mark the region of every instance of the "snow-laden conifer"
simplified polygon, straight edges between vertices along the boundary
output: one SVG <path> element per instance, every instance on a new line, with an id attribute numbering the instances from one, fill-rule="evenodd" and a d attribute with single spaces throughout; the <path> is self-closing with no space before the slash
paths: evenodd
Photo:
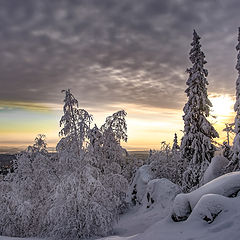
<path id="1" fill-rule="evenodd" d="M 184 135 L 181 144 L 181 156 L 184 161 L 183 162 L 188 166 L 183 175 L 183 184 L 185 189 L 188 190 L 199 185 L 203 175 L 210 162 L 215 150 L 212 140 L 213 138 L 218 137 L 218 133 L 207 119 L 209 115 L 212 104 L 208 98 L 207 89 L 208 82 L 206 78 L 209 72 L 203 67 L 206 63 L 205 56 L 201 49 L 200 38 L 194 29 L 193 36 L 193 41 L 191 44 L 192 48 L 190 51 L 190 60 L 193 64 L 191 68 L 187 69 L 189 77 L 186 83 L 188 87 L 185 91 L 189 100 L 185 105 L 183 110 L 184 114 L 183 118 L 184 122 Z"/>
<path id="2" fill-rule="evenodd" d="M 180 147 L 179 148 L 177 135 L 175 132 L 174 137 L 172 149 L 172 152 L 177 152 L 178 151 Z"/>
<path id="3" fill-rule="evenodd" d="M 239 27 L 238 40 L 238 45 L 237 43 L 236 50 L 238 51 L 237 60 L 236 69 L 238 72 L 238 77 L 236 81 L 236 101 L 234 107 L 234 111 L 236 112 L 235 123 L 235 127 L 234 132 L 235 130 L 236 135 L 234 139 L 233 146 L 233 156 L 229 166 L 231 169 L 232 170 L 240 170 L 240 29 Z"/>

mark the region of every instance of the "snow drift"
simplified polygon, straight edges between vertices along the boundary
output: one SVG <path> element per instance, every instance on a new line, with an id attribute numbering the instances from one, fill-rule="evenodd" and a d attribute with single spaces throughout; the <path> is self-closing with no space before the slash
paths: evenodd
<path id="1" fill-rule="evenodd" d="M 217 178 L 197 189 L 192 192 L 184 194 L 182 193 L 176 196 L 173 207 L 172 217 L 175 221 L 179 221 L 186 220 L 198 202 L 201 198 L 202 197 L 207 194 L 216 194 L 221 195 L 226 197 L 230 197 L 235 195 L 239 192 L 240 188 L 240 172 L 232 172 L 234 173 L 229 173 L 224 175 Z"/>

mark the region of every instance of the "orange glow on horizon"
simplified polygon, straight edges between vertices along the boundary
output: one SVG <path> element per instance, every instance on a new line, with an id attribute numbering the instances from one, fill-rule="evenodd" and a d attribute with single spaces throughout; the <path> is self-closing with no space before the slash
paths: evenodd
<path id="1" fill-rule="evenodd" d="M 154 108 L 132 104 L 122 104 L 122 108 L 120 104 L 118 105 L 112 105 L 107 108 L 102 110 L 91 108 L 90 110 L 86 108 L 94 117 L 94 122 L 100 127 L 104 122 L 106 117 L 119 110 L 123 109 L 127 112 L 128 142 L 121 144 L 128 150 L 140 150 L 159 149 L 162 141 L 172 144 L 174 133 L 177 133 L 179 145 L 182 136 L 183 124 L 182 116 L 183 114 L 182 109 L 178 110 L 161 108 Z M 9 147 L 19 147 L 23 149 L 32 144 L 37 134 L 41 133 L 46 135 L 48 146 L 54 148 L 60 139 L 58 135 L 59 129 L 59 120 L 62 114 L 63 113 L 54 107 L 51 111 L 43 112 L 27 111 L 29 110 L 23 109 L 15 114 L 16 116 L 12 113 L 6 114 L 5 118 L 1 118 L 0 131 L 1 138 L 0 141 L 0 148 Z M 210 122 L 212 122 L 215 128 L 220 133 L 220 138 L 215 140 L 221 144 L 226 138 L 226 132 L 221 131 L 225 128 L 225 123 L 231 123 L 234 121 L 235 113 L 233 110 L 234 100 L 230 95 L 210 95 L 209 97 L 213 105 L 211 115 L 217 115 L 216 119 L 210 117 Z"/>

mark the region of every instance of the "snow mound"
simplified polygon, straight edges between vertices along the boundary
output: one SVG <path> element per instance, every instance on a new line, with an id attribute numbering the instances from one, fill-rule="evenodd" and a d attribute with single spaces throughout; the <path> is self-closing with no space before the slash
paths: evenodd
<path id="1" fill-rule="evenodd" d="M 205 184 L 218 177 L 224 174 L 224 170 L 227 165 L 228 165 L 229 161 L 228 159 L 222 156 L 215 156 L 212 160 L 210 164 L 204 174 L 203 181 L 204 185 Z"/>
<path id="2" fill-rule="evenodd" d="M 240 200 L 240 198 L 230 198 L 226 197 L 216 194 L 207 194 L 203 196 L 202 196 L 193 210 L 187 221 L 192 221 L 196 219 L 199 220 L 203 220 L 209 223 L 212 223 L 218 215 L 224 212 L 232 213 L 232 214 L 236 211 L 235 206 L 234 208 L 236 202 L 237 202 L 239 206 Z"/>
<path id="3" fill-rule="evenodd" d="M 148 182 L 145 194 L 142 201 L 142 205 L 141 209 L 144 209 L 142 210 L 157 208 L 159 212 L 160 211 L 168 211 L 169 213 L 170 207 L 171 206 L 172 206 L 174 198 L 181 192 L 181 190 L 179 186 L 164 178 L 161 179 L 155 179 Z"/>
<path id="4" fill-rule="evenodd" d="M 135 204 L 134 205 L 143 203 L 142 202 L 142 200 L 146 191 L 147 185 L 149 181 L 154 179 L 154 174 L 152 171 L 151 166 L 147 165 L 142 165 L 137 171 L 134 178 L 132 183 L 127 193 L 126 200 L 126 202 L 131 203 Z"/>
<path id="5" fill-rule="evenodd" d="M 192 210 L 196 205 L 201 198 L 203 196 L 207 194 L 216 194 L 228 197 L 235 195 L 239 192 L 240 188 L 240 172 L 234 172 L 232 173 L 226 174 L 217 178 L 197 189 L 192 192 L 184 194 L 182 193 L 176 196 L 173 206 L 172 218 L 176 221 L 179 221 L 186 220 L 192 211 Z"/>

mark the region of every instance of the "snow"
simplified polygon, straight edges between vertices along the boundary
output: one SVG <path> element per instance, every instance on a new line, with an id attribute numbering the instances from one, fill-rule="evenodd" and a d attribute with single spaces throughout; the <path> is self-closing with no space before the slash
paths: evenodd
<path id="1" fill-rule="evenodd" d="M 240 201 L 240 197 L 230 198 L 222 195 L 235 191 L 237 186 L 239 185 L 240 172 L 223 175 L 189 194 L 188 197 L 194 204 L 193 211 L 187 220 L 182 222 L 174 222 L 171 217 L 171 215 L 161 210 L 160 204 L 153 205 L 145 211 L 141 211 L 142 207 L 133 210 L 122 216 L 119 222 L 115 227 L 115 235 L 100 239 L 102 240 L 157 240 L 161 239 L 166 240 L 216 240 L 214 239 L 223 240 L 238 240 L 240 233 L 240 211 L 239 207 Z M 147 189 L 149 190 L 151 185 L 162 182 L 164 186 L 167 181 L 161 179 L 149 181 Z M 218 194 L 214 194 L 209 192 L 218 192 Z"/>
<path id="2" fill-rule="evenodd" d="M 135 199 L 134 201 L 139 204 L 141 204 L 143 198 L 149 181 L 154 179 L 154 175 L 152 171 L 151 166 L 147 165 L 142 165 L 137 171 L 133 180 L 132 184 L 131 184 L 127 193 L 126 201 L 129 203 L 132 203 L 133 199 Z"/>
<path id="3" fill-rule="evenodd" d="M 210 164 L 204 174 L 203 181 L 204 185 L 205 184 L 210 181 L 222 175 L 223 175 L 225 169 L 229 162 L 230 161 L 226 158 L 222 156 L 215 156 L 212 160 Z"/>
<path id="4" fill-rule="evenodd" d="M 165 178 L 151 180 L 152 177 L 149 166 L 145 165 L 139 169 L 136 180 L 145 190 L 142 198 L 142 204 L 129 209 L 126 213 L 121 216 L 119 221 L 115 225 L 113 229 L 113 235 L 102 238 L 96 238 L 99 240 L 157 240 L 161 239 L 166 240 L 216 240 L 214 239 L 223 240 L 235 240 L 239 239 L 240 231 L 240 211 L 239 207 L 240 201 L 240 196 L 232 198 L 226 197 L 237 192 L 240 188 L 240 172 L 229 173 L 219 177 L 190 193 L 183 194 L 178 186 Z M 174 222 L 170 214 L 180 207 L 187 203 L 191 206 L 192 211 L 186 221 L 178 222 Z M 22 240 L 22 238 L 12 238 L 1 236 L 0 240 Z M 41 240 L 38 238 L 24 238 L 24 240 Z"/>
<path id="5" fill-rule="evenodd" d="M 144 211 L 148 209 L 158 208 L 159 211 L 166 212 L 168 213 L 172 204 L 173 200 L 175 199 L 176 195 L 180 193 L 181 191 L 180 187 L 177 185 L 168 180 L 168 179 L 163 178 L 161 179 L 155 179 L 148 182 L 145 194 L 142 201 L 141 209 Z"/>
<path id="6" fill-rule="evenodd" d="M 229 173 L 219 177 L 206 184 L 190 193 L 182 194 L 177 195 L 174 201 L 173 211 L 173 215 L 179 220 L 187 218 L 200 199 L 200 198 L 206 194 L 217 194 L 228 197 L 235 193 L 237 193 L 240 189 L 240 172 L 232 172 L 234 173 Z"/>
<path id="7" fill-rule="evenodd" d="M 240 201 L 240 196 L 232 198 L 226 197 L 230 194 L 240 189 L 240 172 L 236 172 L 221 176 L 206 184 L 193 192 L 186 194 L 180 194 L 176 196 L 184 196 L 190 203 L 193 210 L 187 220 L 182 222 L 174 222 L 171 217 L 171 212 L 174 196 L 181 191 L 178 186 L 165 179 L 156 179 L 148 181 L 143 199 L 142 205 L 136 206 L 121 216 L 119 222 L 113 227 L 114 235 L 102 238 L 96 238 L 99 240 L 157 240 L 161 239 L 166 240 L 217 240 L 238 240 L 240 233 L 240 211 L 239 207 Z M 152 203 L 148 209 L 147 192 L 154 199 L 154 203 Z M 0 240 L 19 240 L 23 238 L 11 238 L 1 236 Z M 26 238 L 23 240 L 40 240 L 37 238 Z M 148 175 L 143 173 L 145 180 L 149 180 Z M 144 167 L 141 172 L 147 173 L 143 169 L 149 169 Z"/>
<path id="8" fill-rule="evenodd" d="M 161 179 L 156 179 L 149 181 L 146 187 L 144 196 L 142 200 L 142 204 L 133 208 L 120 218 L 120 220 L 114 229 L 115 235 L 127 237 L 126 238 L 138 235 L 143 232 L 152 225 L 168 216 L 173 204 L 173 201 L 176 195 L 181 192 L 181 188 L 167 179 L 163 178 Z M 149 175 L 146 174 L 146 167 L 142 168 L 141 166 L 141 173 L 146 177 L 145 180 L 149 180 Z M 112 239 L 110 238 L 103 238 L 106 239 Z"/>
<path id="9" fill-rule="evenodd" d="M 99 240 L 217 240 L 238 240 L 240 233 L 240 211 L 239 206 L 240 202 L 240 198 L 228 198 L 220 196 L 219 200 L 215 199 L 213 200 L 220 203 L 226 208 L 224 209 L 211 224 L 208 223 L 197 216 L 197 212 L 186 221 L 182 222 L 173 222 L 171 218 L 169 217 L 162 216 L 160 211 L 156 208 L 144 213 L 140 211 L 133 210 L 122 216 L 119 222 L 115 227 L 115 235 L 97 239 Z M 22 240 L 21 238 L 16 238 L 0 237 L 0 240 Z M 40 240 L 35 238 L 26 238 L 24 240 Z M 211 196 L 205 198 L 209 203 L 211 200 Z M 197 207 L 200 201 L 196 206 Z"/>

